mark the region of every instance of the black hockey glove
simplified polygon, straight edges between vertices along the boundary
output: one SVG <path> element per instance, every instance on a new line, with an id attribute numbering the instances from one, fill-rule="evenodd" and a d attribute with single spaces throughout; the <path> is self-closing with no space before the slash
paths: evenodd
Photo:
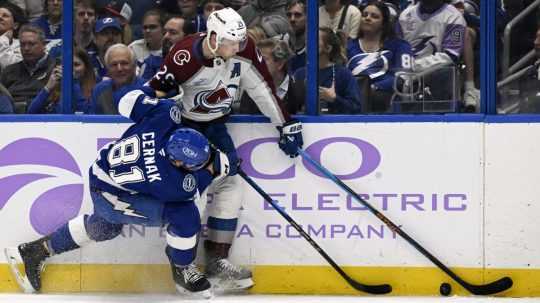
<path id="1" fill-rule="evenodd" d="M 298 156 L 298 148 L 302 148 L 303 144 L 302 129 L 302 125 L 299 121 L 295 120 L 291 120 L 285 123 L 281 127 L 277 127 L 280 133 L 279 148 L 284 151 L 285 154 L 292 158 Z"/>

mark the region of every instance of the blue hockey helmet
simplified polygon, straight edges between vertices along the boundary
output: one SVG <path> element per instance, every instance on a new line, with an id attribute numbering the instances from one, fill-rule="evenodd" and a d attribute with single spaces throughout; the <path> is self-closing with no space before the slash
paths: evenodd
<path id="1" fill-rule="evenodd" d="M 172 133 L 167 143 L 165 150 L 170 160 L 175 161 L 182 161 L 182 167 L 186 169 L 186 170 L 195 171 L 205 166 L 210 157 L 210 145 L 206 137 L 196 130 L 188 128 L 179 128 Z"/>

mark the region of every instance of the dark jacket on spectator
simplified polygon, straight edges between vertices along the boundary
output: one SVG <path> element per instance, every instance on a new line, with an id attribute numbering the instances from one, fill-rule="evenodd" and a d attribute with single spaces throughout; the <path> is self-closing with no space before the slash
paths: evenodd
<path id="1" fill-rule="evenodd" d="M 7 88 L 14 100 L 14 109 L 15 113 L 26 113 L 28 107 L 32 100 L 45 85 L 56 63 L 55 59 L 47 55 L 34 66 L 32 67 L 27 66 L 23 61 L 7 66 L 2 72 L 0 76 L 0 82 Z"/>

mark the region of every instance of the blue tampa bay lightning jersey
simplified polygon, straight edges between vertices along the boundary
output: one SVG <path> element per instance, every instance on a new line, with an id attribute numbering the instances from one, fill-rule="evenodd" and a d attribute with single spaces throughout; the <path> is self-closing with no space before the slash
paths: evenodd
<path id="1" fill-rule="evenodd" d="M 348 41 L 347 50 L 348 61 L 347 66 L 354 76 L 368 76 L 377 89 L 388 91 L 393 89 L 394 76 L 396 71 L 405 70 L 411 70 L 413 65 L 413 59 L 411 47 L 409 43 L 401 39 L 389 39 L 384 42 L 383 46 L 379 51 L 371 52 L 364 52 L 359 39 L 352 39 Z"/>
<path id="2" fill-rule="evenodd" d="M 149 195 L 160 201 L 185 201 L 194 199 L 200 193 L 211 183 L 212 177 L 209 171 L 205 169 L 194 172 L 188 172 L 173 166 L 165 153 L 165 146 L 172 132 L 181 126 L 181 109 L 171 100 L 160 100 L 146 96 L 140 89 L 127 93 L 119 102 L 119 113 L 135 122 L 119 139 L 103 147 L 99 152 L 99 156 L 90 169 L 90 186 L 115 195 L 127 193 L 132 194 L 144 194 Z"/>

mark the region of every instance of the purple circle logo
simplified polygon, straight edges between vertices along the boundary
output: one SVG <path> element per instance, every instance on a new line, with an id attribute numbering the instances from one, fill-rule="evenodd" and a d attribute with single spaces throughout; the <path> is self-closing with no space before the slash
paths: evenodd
<path id="1" fill-rule="evenodd" d="M 362 161 L 358 167 L 354 167 L 354 172 L 344 175 L 336 175 L 339 179 L 346 180 L 356 179 L 368 175 L 377 169 L 381 162 L 381 154 L 377 148 L 370 143 L 360 139 L 351 137 L 332 137 L 330 138 L 320 139 L 306 146 L 305 150 L 312 158 L 320 163 L 323 150 L 331 145 L 341 143 L 346 143 L 351 145 L 361 152 L 362 156 Z M 237 149 L 238 156 L 243 159 L 242 168 L 246 173 L 252 177 L 270 180 L 281 180 L 294 178 L 296 174 L 296 165 L 292 164 L 281 172 L 270 174 L 262 172 L 257 169 L 252 161 L 252 154 L 258 146 L 266 144 L 276 144 L 279 138 L 268 137 L 264 138 L 259 138 L 248 141 L 240 145 Z M 303 166 L 311 173 L 320 177 L 327 178 L 321 173 L 306 160 L 302 159 Z M 342 155 L 336 155 L 337 158 Z"/>
<path id="2" fill-rule="evenodd" d="M 83 201 L 84 187 L 81 172 L 74 158 L 64 147 L 53 141 L 42 138 L 26 138 L 14 141 L 0 149 L 0 196 L 0 212 L 15 195 L 26 194 L 33 199 L 28 218 L 35 231 L 42 235 L 49 234 L 72 218 L 76 217 L 80 210 Z M 34 192 L 38 191 L 37 198 Z"/>

